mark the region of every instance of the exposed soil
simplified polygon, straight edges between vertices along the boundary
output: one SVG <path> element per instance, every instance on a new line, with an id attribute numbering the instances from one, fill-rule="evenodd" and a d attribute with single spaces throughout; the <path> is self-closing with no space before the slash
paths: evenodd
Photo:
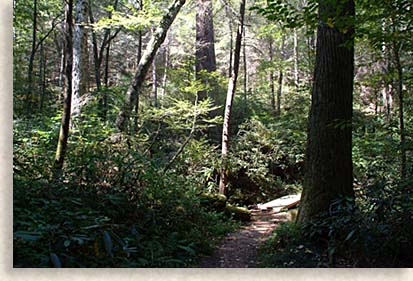
<path id="1" fill-rule="evenodd" d="M 269 208 L 261 209 L 257 208 L 252 210 L 252 218 L 250 222 L 233 233 L 229 234 L 225 239 L 222 244 L 212 255 L 201 260 L 199 267 L 206 268 L 243 268 L 258 267 L 257 255 L 260 244 L 264 242 L 276 228 L 279 222 L 287 221 L 287 212 L 280 213 L 279 208 L 267 207 Z"/>

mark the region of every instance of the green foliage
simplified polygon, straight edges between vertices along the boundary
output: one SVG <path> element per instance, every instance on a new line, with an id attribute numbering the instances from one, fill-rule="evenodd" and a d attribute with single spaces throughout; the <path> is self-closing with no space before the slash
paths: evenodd
<path id="1" fill-rule="evenodd" d="M 295 267 L 385 267 L 406 266 L 412 262 L 413 257 L 410 251 L 413 239 L 412 234 L 412 210 L 411 199 L 400 191 L 400 187 L 378 184 L 363 187 L 370 191 L 365 195 L 359 194 L 357 198 L 357 209 L 353 199 L 343 197 L 332 203 L 329 214 L 321 214 L 304 225 L 295 224 L 289 227 L 280 227 L 263 248 L 262 258 L 264 266 Z"/>
<path id="2" fill-rule="evenodd" d="M 265 7 L 259 6 L 254 6 L 251 10 L 257 10 L 257 12 L 267 18 L 268 20 L 281 23 L 284 26 L 288 28 L 293 28 L 302 26 L 305 24 L 309 26 L 315 26 L 317 21 L 317 17 L 318 1 L 310 0 L 306 5 L 300 6 L 294 3 L 278 0 L 271 0 L 267 2 Z"/>
<path id="3" fill-rule="evenodd" d="M 173 179 L 163 182 L 156 182 L 151 186 L 141 190 L 139 194 L 133 193 L 135 197 L 114 187 L 99 188 L 91 186 L 80 187 L 67 184 L 55 184 L 44 181 L 30 181 L 15 179 L 14 202 L 14 267 L 51 267 L 60 261 L 63 267 L 171 267 L 182 266 L 194 263 L 198 255 L 210 251 L 215 239 L 229 230 L 229 226 L 222 222 L 222 215 L 206 212 L 199 206 L 199 201 L 194 195 L 182 188 L 183 183 Z"/>
<path id="4" fill-rule="evenodd" d="M 273 118 L 269 121 L 265 122 L 255 119 L 248 120 L 240 126 L 229 155 L 227 164 L 231 185 L 228 192 L 238 201 L 250 204 L 268 200 L 279 196 L 284 195 L 297 189 L 302 179 L 302 165 L 304 156 L 305 142 L 305 134 L 303 131 L 304 122 L 300 122 L 294 118 L 294 114 L 290 116 L 286 114 L 283 119 L 279 118 Z"/>
<path id="5" fill-rule="evenodd" d="M 222 212 L 207 211 L 206 207 L 201 206 L 199 195 L 211 180 L 206 171 L 211 163 L 209 147 L 204 140 L 192 139 L 176 161 L 176 168 L 164 172 L 164 167 L 182 144 L 190 125 L 186 122 L 194 115 L 194 106 L 187 102 L 174 101 L 167 107 L 151 111 L 141 120 L 142 126 L 135 136 L 118 135 L 111 127 L 103 124 L 100 118 L 93 114 L 96 109 L 93 102 L 84 108 L 83 115 L 74 122 L 68 146 L 70 151 L 61 178 L 51 181 L 54 151 L 59 124 L 59 117 L 47 119 L 16 120 L 14 134 L 14 266 L 19 267 L 181 267 L 194 264 L 200 255 L 210 253 L 218 238 L 232 229 L 232 225 Z M 203 120 L 210 108 L 210 102 L 206 100 L 197 105 L 199 120 Z M 159 124 L 162 128 L 158 136 L 150 132 Z M 201 130 L 207 125 L 200 125 L 195 131 Z"/>

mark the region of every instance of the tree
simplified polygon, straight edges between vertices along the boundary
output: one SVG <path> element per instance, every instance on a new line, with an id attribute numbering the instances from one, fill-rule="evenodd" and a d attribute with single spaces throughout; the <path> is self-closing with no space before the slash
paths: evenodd
<path id="1" fill-rule="evenodd" d="M 355 12 L 354 1 L 350 0 L 342 1 L 335 1 L 319 0 L 319 24 L 317 30 L 316 64 L 314 74 L 314 82 L 312 92 L 312 100 L 310 112 L 305 163 L 305 171 L 301 206 L 298 219 L 301 222 L 306 222 L 321 213 L 329 212 L 331 204 L 341 196 L 354 197 L 352 162 L 352 111 L 353 89 L 354 53 L 354 16 Z"/>
<path id="2" fill-rule="evenodd" d="M 219 193 L 225 194 L 226 186 L 228 182 L 228 176 L 227 172 L 225 168 L 225 163 L 227 156 L 228 152 L 229 136 L 229 132 L 231 117 L 232 105 L 236 90 L 236 86 L 238 75 L 240 60 L 242 37 L 244 28 L 245 0 L 242 0 L 240 6 L 239 22 L 237 32 L 235 44 L 234 56 L 234 60 L 232 70 L 232 74 L 229 80 L 228 85 L 226 101 L 224 117 L 223 129 L 222 136 L 222 150 L 221 154 L 223 166 L 221 169 L 219 187 Z"/>
<path id="3" fill-rule="evenodd" d="M 75 24 L 73 36 L 73 58 L 72 81 L 72 92 L 71 113 L 73 117 L 80 115 L 81 107 L 81 98 L 82 94 L 81 89 L 82 80 L 85 80 L 82 76 L 86 73 L 82 73 L 84 61 L 82 60 L 84 51 L 82 49 L 82 45 L 84 29 L 85 28 L 81 26 L 84 24 L 84 17 L 86 5 L 87 4 L 85 0 L 77 0 L 76 4 L 75 19 Z"/>
<path id="4" fill-rule="evenodd" d="M 196 0 L 196 41 L 195 46 L 196 50 L 195 55 L 195 59 L 196 79 L 202 82 L 206 89 L 199 90 L 197 94 L 200 100 L 204 100 L 208 95 L 214 102 L 214 105 L 217 105 L 216 98 L 217 91 L 212 80 L 211 82 L 208 74 L 212 72 L 216 71 L 216 62 L 214 38 L 213 13 L 212 0 Z M 219 143 L 220 134 L 218 127 L 212 127 L 208 129 L 209 138 L 213 141 Z M 210 112 L 210 117 L 212 118 L 218 115 L 217 109 Z"/>
<path id="5" fill-rule="evenodd" d="M 135 103 L 145 77 L 153 61 L 157 51 L 165 39 L 168 30 L 182 6 L 185 4 L 186 0 L 174 0 L 174 2 L 169 6 L 168 11 L 163 17 L 157 28 L 153 34 L 143 54 L 138 66 L 135 74 L 127 90 L 123 107 L 118 114 L 116 121 L 116 127 L 121 131 L 126 131 L 128 124 L 132 106 Z"/>
<path id="6" fill-rule="evenodd" d="M 55 170 L 57 175 L 63 166 L 66 153 L 69 132 L 71 112 L 72 92 L 72 76 L 73 54 L 73 45 L 72 41 L 73 31 L 73 20 L 72 16 L 73 6 L 73 0 L 68 0 L 68 1 L 65 7 L 66 16 L 65 33 L 65 47 L 66 51 L 65 76 L 65 89 L 63 107 L 63 111 L 57 147 L 55 157 Z"/>

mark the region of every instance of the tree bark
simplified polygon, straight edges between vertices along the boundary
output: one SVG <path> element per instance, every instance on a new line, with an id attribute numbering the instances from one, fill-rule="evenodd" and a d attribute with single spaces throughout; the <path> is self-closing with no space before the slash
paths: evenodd
<path id="1" fill-rule="evenodd" d="M 341 196 L 354 198 L 352 166 L 352 117 L 354 54 L 354 26 L 346 20 L 347 25 L 339 29 L 326 23 L 328 18 L 345 19 L 354 18 L 355 10 L 353 0 L 340 1 L 319 0 L 319 15 L 320 23 L 317 30 L 316 65 L 314 75 L 314 82 L 312 92 L 312 100 L 309 121 L 303 190 L 298 221 L 307 222 L 319 214 L 329 214 L 332 210 L 332 203 Z M 348 30 L 345 33 L 339 30 Z"/>
<path id="2" fill-rule="evenodd" d="M 136 72 L 130 84 L 126 93 L 124 104 L 117 117 L 116 122 L 116 127 L 121 131 L 125 132 L 127 129 L 132 106 L 136 101 L 145 77 L 158 49 L 165 39 L 168 30 L 182 6 L 185 4 L 186 0 L 175 0 L 168 9 L 168 12 L 163 17 L 158 27 L 153 34 L 141 59 Z"/>
<path id="3" fill-rule="evenodd" d="M 158 84 L 157 75 L 156 58 L 156 56 L 152 64 L 152 90 L 154 101 L 154 107 L 158 107 L 158 91 L 157 82 Z"/>
<path id="4" fill-rule="evenodd" d="M 226 169 L 226 160 L 228 152 L 229 136 L 229 132 L 233 99 L 236 91 L 236 86 L 238 75 L 240 61 L 240 57 L 242 37 L 244 23 L 245 5 L 246 0 L 242 0 L 240 6 L 240 19 L 237 32 L 235 45 L 234 56 L 234 61 L 232 73 L 228 84 L 228 88 L 227 93 L 223 127 L 222 138 L 222 150 L 221 154 L 222 160 L 222 166 L 220 174 L 219 191 L 220 194 L 225 194 L 227 183 L 228 185 L 228 175 Z"/>
<path id="5" fill-rule="evenodd" d="M 88 92 L 90 84 L 90 77 L 89 73 L 90 69 L 89 58 L 89 53 L 88 38 L 89 34 L 88 29 L 83 26 L 81 26 L 82 30 L 81 51 L 82 49 L 81 60 L 81 68 L 82 78 L 80 84 L 80 94 L 82 95 Z M 88 24 L 88 15 L 89 5 L 88 0 L 84 0 L 82 14 L 83 12 L 82 18 L 83 16 L 83 24 Z"/>
<path id="6" fill-rule="evenodd" d="M 200 101 L 208 97 L 212 99 L 214 106 L 218 105 L 217 98 L 217 89 L 215 81 L 211 80 L 208 74 L 212 72 L 216 71 L 216 62 L 214 38 L 213 11 L 212 0 L 196 0 L 196 39 L 195 46 L 196 48 L 195 59 L 196 79 L 202 82 L 206 88 L 197 92 L 198 97 Z M 206 130 L 209 138 L 213 143 L 220 144 L 220 126 L 214 126 L 216 127 L 211 127 Z M 219 115 L 219 110 L 214 110 L 209 112 L 209 117 L 213 118 Z"/>
<path id="7" fill-rule="evenodd" d="M 244 78 L 243 85 L 244 103 L 244 104 L 247 109 L 247 104 L 248 86 L 248 73 L 247 64 L 246 45 L 246 33 L 245 26 L 244 24 L 243 31 L 243 47 L 242 45 L 243 51 L 243 70 Z"/>
<path id="8" fill-rule="evenodd" d="M 66 82 L 63 106 L 63 112 L 62 116 L 57 148 L 56 150 L 54 167 L 56 172 L 55 177 L 62 170 L 66 153 L 69 132 L 71 112 L 72 88 L 72 73 L 73 47 L 72 40 L 73 32 L 72 28 L 73 20 L 72 16 L 73 6 L 73 0 L 68 0 L 65 9 L 66 9 L 65 40 L 66 57 L 65 82 Z"/>
<path id="9" fill-rule="evenodd" d="M 82 93 L 81 92 L 81 82 L 83 78 L 82 67 L 82 55 L 83 51 L 81 47 L 82 47 L 83 28 L 81 25 L 85 22 L 83 17 L 84 13 L 83 8 L 84 10 L 85 0 L 77 0 L 76 4 L 75 19 L 75 23 L 73 35 L 73 58 L 72 81 L 72 95 L 71 110 L 72 118 L 80 115 L 81 111 L 81 106 L 80 102 Z"/>
<path id="10" fill-rule="evenodd" d="M 139 94 L 136 99 L 135 106 L 134 105 L 135 110 L 134 123 L 134 129 L 137 134 L 138 130 L 139 112 Z M 139 65 L 139 63 L 142 57 L 142 48 L 143 44 L 142 37 L 142 31 L 138 31 L 138 44 L 137 61 L 137 65 Z"/>
<path id="11" fill-rule="evenodd" d="M 197 80 L 201 80 L 204 84 L 208 85 L 209 83 L 208 79 L 206 79 L 205 75 L 200 74 L 201 71 L 211 72 L 216 71 L 216 62 L 214 42 L 213 13 L 212 15 L 212 0 L 197 0 L 196 3 L 196 52 L 195 56 L 196 60 L 195 64 L 196 72 L 196 76 Z M 198 92 L 199 100 L 201 100 L 207 97 L 207 90 L 203 90 Z M 210 97 L 214 99 L 213 93 L 210 92 Z"/>

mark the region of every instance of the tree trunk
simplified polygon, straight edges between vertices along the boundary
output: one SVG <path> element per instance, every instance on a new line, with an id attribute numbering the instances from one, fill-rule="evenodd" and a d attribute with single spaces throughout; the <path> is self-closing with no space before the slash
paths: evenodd
<path id="1" fill-rule="evenodd" d="M 214 38 L 213 11 L 212 0 L 196 0 L 196 39 L 195 46 L 196 48 L 195 59 L 196 79 L 202 82 L 206 88 L 197 92 L 198 98 L 201 101 L 207 97 L 211 98 L 215 106 L 218 105 L 217 98 L 217 89 L 215 81 L 211 80 L 208 74 L 212 72 L 216 71 L 216 62 Z M 211 141 L 217 144 L 220 144 L 220 131 L 219 126 L 207 128 L 207 133 Z M 213 118 L 219 115 L 219 110 L 214 110 L 209 112 L 209 117 Z"/>
<path id="2" fill-rule="evenodd" d="M 80 82 L 80 94 L 82 95 L 88 92 L 90 84 L 89 81 L 89 76 L 90 78 L 89 71 L 90 71 L 89 58 L 88 35 L 89 37 L 88 30 L 88 29 L 81 26 L 82 30 L 83 34 L 82 33 L 81 48 L 82 52 L 81 57 L 81 68 L 82 78 Z M 88 24 L 88 13 L 89 7 L 88 0 L 84 0 L 82 13 L 83 21 L 84 24 Z"/>
<path id="3" fill-rule="evenodd" d="M 85 0 L 77 0 L 76 5 L 74 33 L 73 34 L 73 59 L 72 82 L 72 97 L 71 110 L 72 118 L 80 115 L 81 111 L 81 95 L 82 95 L 81 91 L 82 72 L 82 52 L 83 54 L 82 45 L 83 27 L 81 26 L 84 21 L 83 14 L 84 16 L 84 10 Z"/>
<path id="4" fill-rule="evenodd" d="M 312 92 L 312 101 L 310 113 L 305 164 L 305 172 L 301 205 L 298 220 L 305 223 L 319 214 L 327 214 L 333 210 L 331 204 L 341 196 L 354 198 L 352 166 L 352 112 L 354 59 L 354 27 L 351 23 L 347 26 L 341 26 L 340 30 L 347 29 L 346 33 L 340 32 L 337 28 L 327 25 L 325 19 L 338 16 L 338 20 L 346 18 L 340 22 L 354 22 L 348 18 L 354 18 L 355 10 L 353 0 L 339 1 L 319 0 L 319 15 L 320 23 L 317 30 L 316 65 L 314 75 L 314 82 Z"/>
<path id="5" fill-rule="evenodd" d="M 66 60 L 66 56 L 64 42 L 63 45 L 61 49 L 61 55 L 59 71 L 59 79 L 58 83 L 60 88 L 61 86 L 63 92 L 65 91 L 64 87 L 65 85 L 64 78 L 66 66 L 65 67 Z M 66 28 L 64 27 L 65 23 L 63 23 L 63 29 L 65 30 Z M 60 100 L 61 95 L 59 93 L 59 102 Z"/>
<path id="6" fill-rule="evenodd" d="M 94 71 L 96 87 L 98 93 L 100 93 L 101 89 L 101 77 L 100 73 L 101 61 L 101 56 L 99 56 L 99 52 L 98 47 L 96 32 L 95 30 L 92 30 L 92 43 L 93 47 L 94 67 Z M 92 26 L 95 22 L 93 14 L 92 6 L 92 2 L 93 1 L 89 0 L 89 10 L 88 8 L 90 24 L 91 22 Z"/>
<path id="7" fill-rule="evenodd" d="M 158 107 L 157 86 L 158 81 L 157 80 L 157 76 L 156 57 L 153 61 L 152 66 L 152 90 L 154 101 L 154 107 Z"/>
<path id="8" fill-rule="evenodd" d="M 126 131 L 128 126 L 129 119 L 133 104 L 135 104 L 145 77 L 158 49 L 165 39 L 168 30 L 182 6 L 185 4 L 186 0 L 175 0 L 168 9 L 168 12 L 163 17 L 158 27 L 153 34 L 141 59 L 136 72 L 127 90 L 123 107 L 120 111 L 117 117 L 116 124 L 117 128 L 121 131 Z"/>
<path id="9" fill-rule="evenodd" d="M 65 37 L 66 61 L 65 66 L 66 66 L 65 73 L 65 82 L 66 82 L 64 98 L 63 107 L 63 111 L 60 130 L 55 158 L 55 162 L 54 167 L 56 172 L 55 176 L 57 176 L 62 169 L 66 153 L 68 139 L 69 133 L 71 110 L 72 90 L 72 71 L 73 49 L 72 38 L 73 34 L 72 27 L 73 21 L 72 17 L 73 5 L 73 0 L 68 0 L 65 8 L 66 12 Z"/>
<path id="10" fill-rule="evenodd" d="M 31 112 L 32 105 L 33 85 L 33 74 L 34 62 L 36 50 L 37 25 L 37 15 L 38 11 L 37 6 L 37 0 L 34 0 L 33 5 L 34 3 L 33 10 L 33 19 L 32 40 L 32 47 L 30 56 L 29 60 L 28 73 L 28 86 L 27 99 L 26 103 L 28 112 Z"/>
<path id="11" fill-rule="evenodd" d="M 397 73 L 397 92 L 399 100 L 399 119 L 400 141 L 400 168 L 401 180 L 404 180 L 406 177 L 407 168 L 406 167 L 407 160 L 406 151 L 406 145 L 404 119 L 404 107 L 403 84 L 403 70 L 400 59 L 400 55 L 399 51 L 400 45 L 393 41 L 393 50 L 395 62 L 395 65 Z"/>
<path id="12" fill-rule="evenodd" d="M 283 70 L 281 69 L 279 73 L 278 82 L 277 98 L 276 115 L 280 115 L 281 113 L 281 101 L 283 86 Z"/>
<path id="13" fill-rule="evenodd" d="M 222 138 L 222 166 L 220 174 L 219 193 L 221 194 L 225 194 L 226 188 L 228 181 L 228 175 L 226 169 L 226 160 L 228 152 L 229 136 L 230 120 L 233 100 L 236 90 L 236 85 L 238 74 L 240 59 L 241 45 L 242 39 L 242 35 L 244 23 L 245 5 L 246 0 L 242 0 L 240 6 L 240 15 L 238 28 L 236 38 L 234 56 L 234 61 L 232 73 L 228 84 L 228 88 L 227 93 L 223 127 Z"/>
<path id="14" fill-rule="evenodd" d="M 229 22 L 230 38 L 230 45 L 229 62 L 228 73 L 228 77 L 231 77 L 232 73 L 233 54 L 233 23 L 231 17 L 227 14 Z"/>
<path id="15" fill-rule="evenodd" d="M 196 58 L 195 66 L 196 70 L 196 76 L 197 80 L 201 80 L 204 84 L 208 85 L 209 83 L 208 79 L 206 79 L 205 75 L 200 74 L 201 71 L 211 72 L 216 71 L 216 61 L 214 43 L 214 32 L 213 23 L 212 4 L 212 0 L 196 0 L 196 52 L 195 56 Z M 206 89 L 198 92 L 199 100 L 201 100 L 207 97 Z M 212 94 L 210 92 L 210 97 L 214 98 Z"/>
<path id="16" fill-rule="evenodd" d="M 143 44 L 142 37 L 142 31 L 138 31 L 138 44 L 137 61 L 137 65 L 139 65 L 139 63 L 142 57 L 142 48 Z M 136 99 L 135 108 L 134 124 L 134 128 L 136 133 L 138 132 L 138 128 L 139 112 L 139 94 Z"/>

